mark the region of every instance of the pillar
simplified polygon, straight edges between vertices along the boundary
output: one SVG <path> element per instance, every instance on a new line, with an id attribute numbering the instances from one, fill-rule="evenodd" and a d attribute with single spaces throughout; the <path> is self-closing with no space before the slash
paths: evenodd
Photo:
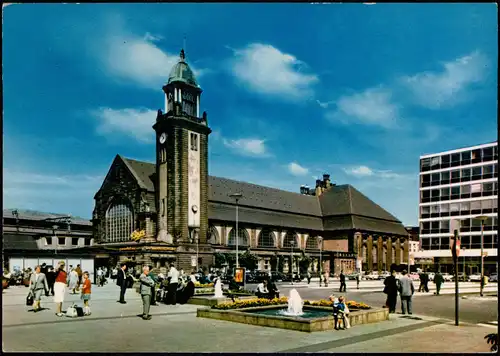
<path id="1" fill-rule="evenodd" d="M 396 243 L 395 259 L 396 259 L 395 263 L 398 265 L 402 264 L 401 263 L 401 243 L 400 238 L 397 238 Z"/>
<path id="2" fill-rule="evenodd" d="M 391 237 L 388 237 L 386 243 L 386 252 L 387 250 L 386 260 L 387 268 L 390 269 L 393 262 L 392 259 L 392 241 Z"/>
<path id="3" fill-rule="evenodd" d="M 372 270 L 373 268 L 373 260 L 372 256 L 373 252 L 373 239 L 371 235 L 369 235 L 367 239 L 367 260 L 366 262 L 369 270 Z"/>
<path id="4" fill-rule="evenodd" d="M 221 225 L 221 244 L 225 246 L 227 246 L 228 242 L 227 237 L 228 239 L 227 232 L 227 227 L 223 225 L 222 227 Z"/>
<path id="5" fill-rule="evenodd" d="M 382 236 L 379 236 L 377 242 L 377 264 L 378 270 L 380 273 L 383 269 L 383 241 Z"/>

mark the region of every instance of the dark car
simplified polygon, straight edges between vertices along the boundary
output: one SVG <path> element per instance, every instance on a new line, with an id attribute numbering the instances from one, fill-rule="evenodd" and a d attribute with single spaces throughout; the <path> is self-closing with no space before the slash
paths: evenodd
<path id="1" fill-rule="evenodd" d="M 274 270 L 271 274 L 272 281 L 283 281 L 283 278 L 285 278 L 285 275 L 283 273 L 275 271 Z"/>
<path id="2" fill-rule="evenodd" d="M 254 281 L 259 283 L 263 281 L 268 279 L 269 277 L 269 272 L 265 271 L 257 271 L 254 276 Z"/>
<path id="3" fill-rule="evenodd" d="M 291 274 L 283 274 L 282 282 L 290 282 L 292 281 Z M 293 276 L 293 281 L 295 282 L 299 282 L 303 280 L 304 278 L 300 275 L 295 273 Z"/>

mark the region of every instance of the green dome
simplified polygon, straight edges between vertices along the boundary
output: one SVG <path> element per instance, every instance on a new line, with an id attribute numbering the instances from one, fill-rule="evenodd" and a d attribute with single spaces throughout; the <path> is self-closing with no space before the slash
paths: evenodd
<path id="1" fill-rule="evenodd" d="M 179 62 L 173 67 L 169 75 L 168 84 L 176 81 L 180 81 L 198 87 L 195 76 L 193 72 L 189 66 L 185 61 L 185 57 L 184 50 L 181 50 Z"/>

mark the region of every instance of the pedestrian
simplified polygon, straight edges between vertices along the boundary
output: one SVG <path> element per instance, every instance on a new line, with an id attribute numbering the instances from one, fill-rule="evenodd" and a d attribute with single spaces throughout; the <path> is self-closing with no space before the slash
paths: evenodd
<path id="1" fill-rule="evenodd" d="M 140 292 L 143 303 L 143 311 L 142 318 L 145 320 L 151 320 L 150 310 L 151 294 L 152 288 L 155 283 L 149 275 L 149 266 L 143 266 L 143 273 L 139 276 L 140 282 Z"/>
<path id="2" fill-rule="evenodd" d="M 152 266 L 149 266 L 150 268 L 149 276 L 155 283 L 151 288 L 151 301 L 150 305 L 154 306 L 158 306 L 158 304 L 156 302 L 156 284 L 158 282 L 158 278 L 154 272 Z"/>
<path id="3" fill-rule="evenodd" d="M 176 296 L 179 279 L 179 273 L 177 269 L 175 268 L 174 263 L 170 263 L 170 269 L 168 273 L 169 282 L 168 287 L 168 292 L 167 296 L 168 300 L 167 304 L 174 305 L 176 304 Z"/>
<path id="4" fill-rule="evenodd" d="M 45 274 L 41 272 L 41 266 L 35 266 L 35 273 L 32 274 L 30 278 L 29 287 L 30 293 L 32 294 L 34 302 L 33 307 L 34 312 L 37 312 L 42 309 L 40 305 L 41 301 L 42 292 L 48 290 L 48 285 L 47 280 Z"/>
<path id="5" fill-rule="evenodd" d="M 357 273 L 356 276 L 356 281 L 357 289 L 359 289 L 360 285 L 361 276 L 360 273 Z"/>
<path id="6" fill-rule="evenodd" d="M 436 292 L 433 294 L 438 295 L 439 295 L 441 287 L 444 282 L 444 278 L 440 272 L 439 270 L 435 275 L 434 278 L 434 282 L 436 286 Z"/>
<path id="7" fill-rule="evenodd" d="M 80 290 L 80 286 L 82 282 L 83 272 L 80 266 L 80 264 L 78 264 L 75 270 L 78 276 L 78 280 L 77 284 L 76 291 L 78 291 Z"/>
<path id="8" fill-rule="evenodd" d="M 68 283 L 69 289 L 69 291 L 70 289 L 72 294 L 76 294 L 76 291 L 78 283 L 78 274 L 76 270 L 76 268 L 72 268 L 70 273 L 69 275 L 69 279 Z"/>
<path id="9" fill-rule="evenodd" d="M 429 281 L 429 274 L 426 272 L 424 272 L 423 277 L 424 277 L 423 282 L 424 284 L 423 288 L 424 286 L 424 290 L 427 294 L 429 291 L 428 283 Z"/>
<path id="10" fill-rule="evenodd" d="M 124 304 L 126 303 L 125 298 L 125 294 L 127 287 L 127 279 L 126 272 L 127 266 L 125 263 L 121 263 L 120 269 L 118 269 L 117 277 L 117 281 L 116 283 L 120 288 L 120 292 L 119 303 Z"/>
<path id="11" fill-rule="evenodd" d="M 399 288 L 401 299 L 402 315 L 406 314 L 406 309 L 408 310 L 408 314 L 412 315 L 412 297 L 414 293 L 414 287 L 413 282 L 407 275 L 407 271 L 403 269 L 402 276 L 399 280 Z"/>
<path id="12" fill-rule="evenodd" d="M 102 287 L 102 279 L 103 271 L 101 267 L 98 267 L 97 271 L 96 275 L 97 273 L 97 285 L 98 287 Z"/>
<path id="13" fill-rule="evenodd" d="M 338 319 L 342 321 L 343 330 L 350 328 L 349 315 L 350 311 L 349 310 L 344 296 L 340 296 L 339 299 L 338 310 L 339 308 L 339 314 Z"/>
<path id="14" fill-rule="evenodd" d="M 270 278 L 268 278 L 268 285 L 269 297 L 270 299 L 279 298 L 280 296 L 280 291 L 273 280 Z"/>
<path id="15" fill-rule="evenodd" d="M 55 274 L 55 281 L 53 289 L 54 289 L 54 303 L 56 303 L 56 314 L 59 318 L 63 316 L 62 311 L 62 305 L 64 301 L 66 291 L 67 279 L 67 273 L 65 270 L 65 261 L 60 261 Z"/>
<path id="16" fill-rule="evenodd" d="M 108 271 L 107 267 L 104 266 L 103 269 L 103 285 L 106 284 L 107 284 Z"/>
<path id="17" fill-rule="evenodd" d="M 327 270 L 324 274 L 324 283 L 325 287 L 328 287 L 329 277 L 329 273 Z"/>
<path id="18" fill-rule="evenodd" d="M 424 272 L 420 272 L 419 275 L 419 279 L 420 283 L 419 285 L 418 292 L 422 292 L 424 289 L 424 278 L 426 278 L 422 275 L 424 275 Z"/>
<path id="19" fill-rule="evenodd" d="M 345 276 L 343 272 L 344 271 L 341 271 L 340 276 L 340 292 L 346 292 L 346 281 Z"/>
<path id="20" fill-rule="evenodd" d="M 310 271 L 307 271 L 307 283 L 309 286 L 311 279 L 311 275 Z"/>
<path id="21" fill-rule="evenodd" d="M 84 315 L 89 316 L 87 315 L 91 315 L 90 307 L 89 303 L 91 295 L 91 283 L 89 277 L 89 273 L 90 272 L 86 271 L 82 273 L 83 281 L 81 292 L 81 299 L 83 300 L 84 304 Z"/>
<path id="22" fill-rule="evenodd" d="M 391 275 L 387 277 L 384 281 L 384 286 L 385 284 L 384 290 L 383 292 L 387 295 L 386 304 L 386 305 L 389 309 L 389 313 L 395 313 L 397 301 L 398 287 L 398 281 L 396 278 L 396 272 L 392 271 Z"/>
<path id="23" fill-rule="evenodd" d="M 48 286 L 48 290 L 47 290 L 45 295 L 48 297 L 50 293 L 53 297 L 54 295 L 54 288 L 53 290 L 55 279 L 55 272 L 53 266 L 47 266 L 46 278 L 47 280 Z"/>

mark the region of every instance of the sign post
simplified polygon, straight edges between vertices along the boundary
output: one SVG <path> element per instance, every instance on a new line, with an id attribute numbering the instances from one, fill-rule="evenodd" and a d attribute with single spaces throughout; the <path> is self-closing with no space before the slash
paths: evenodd
<path id="1" fill-rule="evenodd" d="M 458 259 L 460 251 L 460 242 L 459 238 L 460 222 L 457 220 L 452 220 L 451 227 L 453 234 L 453 242 L 450 247 L 452 252 L 454 268 L 455 290 L 455 325 L 458 326 L 459 324 L 459 298 L 458 275 Z"/>

